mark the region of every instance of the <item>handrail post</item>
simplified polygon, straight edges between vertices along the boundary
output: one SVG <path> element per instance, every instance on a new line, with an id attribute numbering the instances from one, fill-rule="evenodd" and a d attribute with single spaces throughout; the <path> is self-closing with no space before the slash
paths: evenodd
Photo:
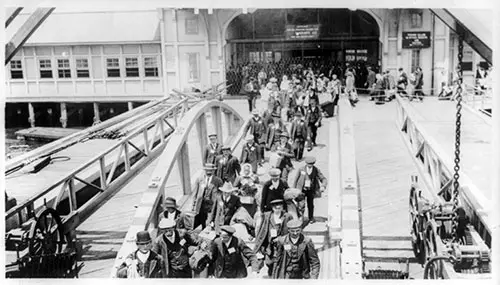
<path id="1" fill-rule="evenodd" d="M 189 152 L 188 145 L 186 141 L 181 148 L 180 152 L 177 157 L 177 161 L 179 169 L 179 171 L 181 179 L 181 184 L 183 191 L 184 194 L 187 195 L 191 193 L 191 175 L 190 171 Z"/>
<path id="2" fill-rule="evenodd" d="M 99 166 L 100 177 L 100 181 L 101 185 L 100 185 L 102 189 L 106 189 L 107 188 L 106 179 L 106 171 L 105 160 L 105 156 L 102 156 L 99 160 L 100 168 Z"/>
<path id="3" fill-rule="evenodd" d="M 201 156 L 203 160 L 204 154 L 204 147 L 208 144 L 207 135 L 208 137 L 207 130 L 207 122 L 205 113 L 202 113 L 196 122 L 196 128 L 198 137 L 198 141 L 201 152 Z"/>

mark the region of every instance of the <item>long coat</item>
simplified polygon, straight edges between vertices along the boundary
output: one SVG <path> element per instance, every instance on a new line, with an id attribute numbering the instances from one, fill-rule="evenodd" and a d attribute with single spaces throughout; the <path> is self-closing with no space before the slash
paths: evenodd
<path id="1" fill-rule="evenodd" d="M 197 178 L 195 182 L 195 186 L 193 190 L 193 206 L 192 211 L 198 214 L 201 211 L 205 211 L 207 212 L 211 210 L 213 206 L 213 201 L 215 200 L 218 189 L 223 186 L 223 182 L 218 176 L 212 175 L 209 185 L 205 185 L 206 183 L 206 175 L 202 175 L 201 177 Z"/>
<path id="2" fill-rule="evenodd" d="M 222 145 L 221 145 L 218 143 L 217 142 L 215 148 L 210 144 L 204 147 L 204 153 L 203 160 L 204 164 L 210 163 L 211 164 L 215 164 L 215 161 L 216 157 L 222 154 Z"/>
<path id="3" fill-rule="evenodd" d="M 320 181 L 323 185 L 327 185 L 327 179 L 323 174 L 320 169 L 313 165 L 311 173 L 308 178 L 311 180 L 310 191 L 314 191 L 313 192 L 317 198 L 321 195 L 320 190 Z M 304 188 L 305 182 L 308 175 L 306 171 L 306 165 L 299 168 L 293 181 L 293 187 L 301 190 Z"/>
<path id="4" fill-rule="evenodd" d="M 222 195 L 218 195 L 211 211 L 207 220 L 210 222 L 214 222 L 215 233 L 218 234 L 220 233 L 220 227 L 224 225 L 230 225 L 231 219 L 236 212 L 241 206 L 241 202 L 238 196 L 231 194 L 230 198 L 229 198 L 228 202 L 224 201 Z"/>
<path id="5" fill-rule="evenodd" d="M 256 173 L 258 165 L 259 162 L 263 159 L 261 156 L 260 146 L 254 143 L 250 146 L 246 143 L 245 143 L 242 148 L 241 158 L 240 160 L 241 164 L 248 163 L 252 164 L 252 169 L 254 173 Z"/>
<path id="6" fill-rule="evenodd" d="M 264 247 L 264 250 L 268 251 L 271 246 L 270 242 L 272 238 L 270 232 L 270 227 L 277 228 L 277 237 L 282 236 L 287 234 L 288 232 L 287 222 L 293 219 L 292 215 L 285 212 L 282 216 L 282 220 L 281 224 L 277 225 L 274 220 L 272 212 L 266 212 L 262 218 L 262 222 L 259 226 L 256 233 L 255 240 L 254 252 L 256 253 Z"/>
<path id="7" fill-rule="evenodd" d="M 138 272 L 141 277 L 148 278 L 166 278 L 166 273 L 164 270 L 164 261 L 162 257 L 153 251 L 151 251 L 149 256 L 145 263 L 143 263 L 137 258 L 137 254 L 138 250 L 136 250 L 128 255 L 126 259 L 130 259 L 138 262 Z M 119 268 L 117 272 L 117 278 L 127 278 L 127 266 L 124 261 Z"/>
<path id="8" fill-rule="evenodd" d="M 287 130 L 285 125 L 280 121 L 279 126 L 277 127 L 273 124 L 268 127 L 266 134 L 266 147 L 267 149 L 271 149 L 275 141 L 279 141 L 279 137 L 281 133 L 287 133 Z M 276 136 L 278 136 L 278 139 L 276 139 Z"/>
<path id="9" fill-rule="evenodd" d="M 249 122 L 246 127 L 245 132 L 246 134 L 249 130 L 251 135 L 253 135 L 256 142 L 260 144 L 265 142 L 265 138 L 267 127 L 268 124 L 260 117 L 256 120 L 253 118 L 250 119 Z"/>
<path id="10" fill-rule="evenodd" d="M 277 150 L 282 152 L 284 153 L 279 154 L 280 156 L 280 160 L 277 166 L 278 169 L 283 170 L 284 168 L 291 169 L 293 166 L 291 159 L 294 155 L 293 152 L 293 148 L 291 144 L 287 142 L 283 147 L 280 142 L 277 146 Z"/>
<path id="11" fill-rule="evenodd" d="M 292 123 L 291 132 L 291 136 L 290 134 L 291 139 L 295 141 L 297 139 L 305 141 L 307 140 L 308 131 L 306 122 L 305 121 L 301 119 L 300 121 L 293 121 Z"/>
<path id="12" fill-rule="evenodd" d="M 185 255 L 182 257 L 187 259 L 187 267 L 189 267 L 189 257 L 191 254 L 198 246 L 198 242 L 194 239 L 188 234 L 181 238 L 177 230 L 175 232 L 174 244 L 181 245 L 182 250 L 177 257 L 181 259 L 181 255 Z M 168 249 L 169 251 L 168 245 L 166 241 L 163 234 L 154 239 L 152 250 L 158 254 L 162 257 L 164 261 L 165 271 L 167 277 L 178 277 L 176 276 L 172 276 L 172 272 L 170 272 L 170 260 L 168 257 Z"/>
<path id="13" fill-rule="evenodd" d="M 262 212 L 271 211 L 272 209 L 270 203 L 272 200 L 279 199 L 283 199 L 284 197 L 284 191 L 289 188 L 287 182 L 284 181 L 280 179 L 279 182 L 277 189 L 275 189 L 271 190 L 272 182 L 271 180 L 265 182 L 263 186 L 261 200 L 261 208 Z"/>
<path id="14" fill-rule="evenodd" d="M 299 260 L 302 270 L 302 279 L 318 279 L 320 270 L 320 261 L 317 252 L 311 239 L 301 234 L 297 243 Z M 289 235 L 276 238 L 276 262 L 273 270 L 272 279 L 285 279 L 286 268 L 291 261 L 291 257 L 285 247 L 293 246 Z"/>
<path id="15" fill-rule="evenodd" d="M 231 155 L 226 159 L 225 159 L 223 155 L 217 157 L 216 162 L 217 171 L 216 169 L 216 175 L 224 181 L 233 183 L 239 172 L 240 172 L 241 168 L 240 164 L 237 158 Z"/>
<path id="16" fill-rule="evenodd" d="M 232 266 L 231 271 L 236 271 L 236 278 L 243 278 L 247 277 L 247 268 L 244 258 L 250 263 L 254 272 L 258 272 L 258 264 L 255 255 L 251 249 L 246 245 L 244 241 L 238 238 L 233 236 L 228 247 L 228 249 L 234 248 L 235 252 L 231 254 L 236 254 L 237 262 Z M 209 268 L 210 274 L 217 278 L 221 278 L 224 270 L 224 259 L 226 252 L 224 249 L 225 245 L 224 246 L 221 238 L 216 238 L 211 245 L 211 252 L 212 262 Z"/>

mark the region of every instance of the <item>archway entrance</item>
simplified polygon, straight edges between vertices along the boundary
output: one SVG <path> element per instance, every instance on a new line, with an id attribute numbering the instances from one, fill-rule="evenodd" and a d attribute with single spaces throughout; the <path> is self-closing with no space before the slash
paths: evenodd
<path id="1" fill-rule="evenodd" d="M 301 64 L 307 67 L 312 67 L 321 73 L 328 74 L 333 67 L 338 76 L 342 76 L 347 62 L 351 66 L 359 66 L 358 82 L 364 82 L 365 70 L 366 65 L 379 67 L 380 57 L 379 25 L 371 15 L 361 10 L 352 11 L 348 9 L 261 9 L 249 14 L 241 14 L 230 22 L 225 35 L 227 40 L 226 51 L 227 80 L 232 86 L 228 93 L 237 94 L 241 89 L 241 79 L 249 72 L 254 74 L 245 67 L 254 66 L 250 69 L 265 69 L 267 74 L 273 74 L 278 77 L 285 74 L 285 66 L 291 64 Z"/>

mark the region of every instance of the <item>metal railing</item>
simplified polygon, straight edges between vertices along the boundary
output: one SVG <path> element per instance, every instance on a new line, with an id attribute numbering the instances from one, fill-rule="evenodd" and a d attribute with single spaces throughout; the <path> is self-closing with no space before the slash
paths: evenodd
<path id="1" fill-rule="evenodd" d="M 9 210 L 6 214 L 6 220 L 18 216 L 17 224 L 21 225 L 34 216 L 34 211 L 39 207 L 45 204 L 57 209 L 63 200 L 67 198 L 69 209 L 63 218 L 63 224 L 67 233 L 74 229 L 90 215 L 98 204 L 116 191 L 162 151 L 175 128 L 166 119 L 174 119 L 174 126 L 178 120 L 177 117 L 182 117 L 191 106 L 187 98 L 179 101 L 172 106 L 147 121 L 111 147 L 96 156 L 83 165 L 72 171 L 63 178 L 39 192 L 19 205 Z M 83 204 L 77 202 L 76 193 L 82 188 L 87 186 L 96 189 L 98 193 Z"/>
<path id="2" fill-rule="evenodd" d="M 174 133 L 168 143 L 168 152 L 163 152 L 159 162 L 152 175 L 146 190 L 144 192 L 140 203 L 133 219 L 133 223 L 129 228 L 115 260 L 115 264 L 111 270 L 111 277 L 116 277 L 117 270 L 127 255 L 136 249 L 135 236 L 138 231 L 147 230 L 154 233 L 158 222 L 157 220 L 163 199 L 168 196 L 176 198 L 182 206 L 189 198 L 191 186 L 196 179 L 201 174 L 201 170 L 192 176 L 189 172 L 189 156 L 187 144 L 188 134 L 195 125 L 199 138 L 198 142 L 201 149 L 205 146 L 206 132 L 206 118 L 205 113 L 210 110 L 214 129 L 222 143 L 222 119 L 221 112 L 225 117 L 228 137 L 223 141 L 230 145 L 233 152 L 245 135 L 245 127 L 249 120 L 243 123 L 243 118 L 231 107 L 219 101 L 214 100 L 200 104 L 193 108 L 186 114 Z M 169 188 L 166 183 L 176 162 L 178 166 L 181 174 L 181 186 L 175 188 L 183 190 L 179 192 Z"/>
<path id="3" fill-rule="evenodd" d="M 422 175 L 423 180 L 426 186 L 424 189 L 428 189 L 427 197 L 431 197 L 434 201 L 439 202 L 447 201 L 452 198 L 453 184 L 453 162 L 419 123 L 415 119 L 417 115 L 409 108 L 408 103 L 403 100 L 397 94 L 397 118 L 396 123 L 417 167 Z M 482 194 L 465 173 L 460 173 L 460 192 L 461 204 L 467 212 L 473 225 L 487 245 L 491 247 L 491 204 L 487 198 Z"/>
<path id="4" fill-rule="evenodd" d="M 465 93 L 463 97 L 463 101 L 474 110 L 484 110 L 492 107 L 493 102 L 492 89 L 490 88 L 484 90 L 472 85 L 466 84 L 464 89 L 466 93 Z"/>

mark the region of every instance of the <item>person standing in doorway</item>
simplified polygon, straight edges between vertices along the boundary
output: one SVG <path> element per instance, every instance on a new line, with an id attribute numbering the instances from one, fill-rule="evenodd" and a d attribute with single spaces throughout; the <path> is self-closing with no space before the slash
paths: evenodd
<path id="1" fill-rule="evenodd" d="M 306 165 L 300 168 L 299 169 L 293 181 L 292 187 L 302 190 L 305 195 L 307 200 L 308 216 L 310 223 L 314 223 L 314 198 L 321 197 L 321 193 L 326 189 L 327 183 L 327 179 L 320 170 L 320 169 L 315 166 L 314 165 L 317 160 L 313 157 L 306 157 L 305 160 Z"/>

